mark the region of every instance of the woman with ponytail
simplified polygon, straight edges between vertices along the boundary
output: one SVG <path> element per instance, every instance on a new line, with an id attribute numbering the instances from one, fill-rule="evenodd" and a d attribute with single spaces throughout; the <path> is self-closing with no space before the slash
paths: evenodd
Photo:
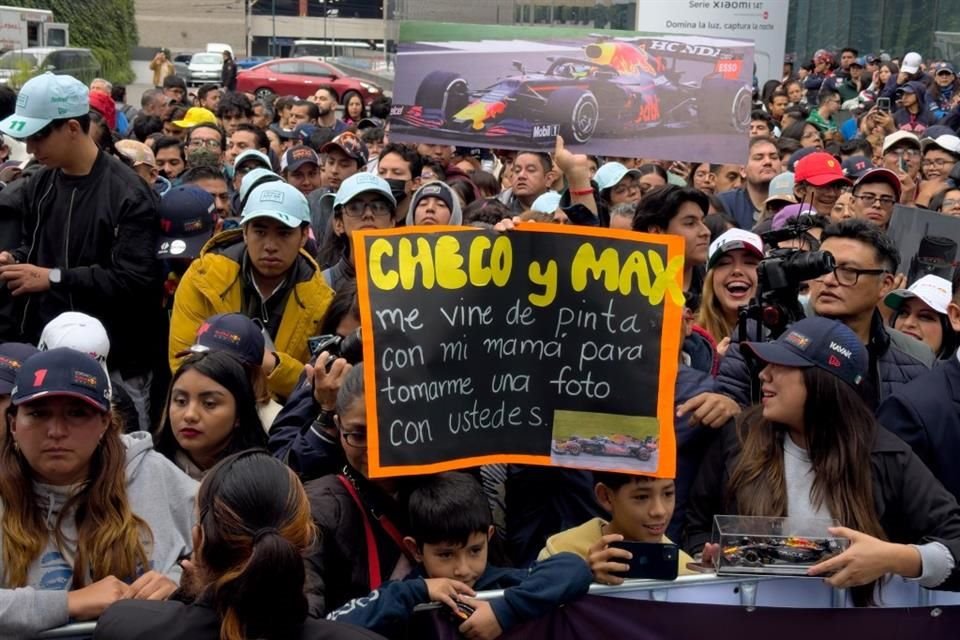
<path id="1" fill-rule="evenodd" d="M 194 559 L 184 562 L 185 573 L 182 588 L 167 602 L 124 601 L 110 607 L 98 622 L 94 640 L 153 640 L 188 638 L 196 640 L 308 640 L 357 640 L 380 638 L 376 634 L 351 626 L 307 617 L 303 557 L 313 544 L 317 534 L 304 488 L 290 469 L 263 450 L 248 450 L 224 458 L 206 474 L 197 499 L 198 523 L 193 529 Z"/>
<path id="2" fill-rule="evenodd" d="M 7 428 L 0 450 L 0 638 L 33 637 L 37 632 L 75 620 L 96 619 L 107 606 L 122 598 L 163 600 L 175 591 L 182 575 L 179 560 L 190 554 L 196 484 L 154 450 L 148 433 L 123 434 L 122 423 L 110 413 L 110 388 L 105 371 L 93 357 L 62 347 L 31 355 L 18 370 L 6 415 Z"/>

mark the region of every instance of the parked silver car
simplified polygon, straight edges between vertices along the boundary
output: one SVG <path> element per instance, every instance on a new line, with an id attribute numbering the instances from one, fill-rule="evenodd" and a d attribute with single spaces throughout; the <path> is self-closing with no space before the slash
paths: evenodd
<path id="1" fill-rule="evenodd" d="M 211 82 L 215 83 L 219 83 L 221 78 L 221 72 L 223 61 L 222 55 L 218 53 L 207 53 L 203 52 L 194 54 L 189 65 L 189 76 L 186 80 L 189 85 L 198 85 Z"/>

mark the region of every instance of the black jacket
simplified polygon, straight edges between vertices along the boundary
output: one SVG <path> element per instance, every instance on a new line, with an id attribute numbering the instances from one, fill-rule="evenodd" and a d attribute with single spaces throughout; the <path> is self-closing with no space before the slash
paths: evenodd
<path id="1" fill-rule="evenodd" d="M 48 268 L 61 268 L 62 283 L 45 292 L 24 296 L 16 314 L 22 340 L 36 344 L 44 325 L 61 313 L 69 310 L 84 312 L 101 320 L 111 340 L 109 366 L 126 374 L 140 373 L 149 368 L 150 358 L 145 358 L 143 349 L 164 341 L 159 324 L 161 308 L 160 271 L 155 260 L 158 228 L 157 196 L 135 172 L 117 158 L 100 152 L 89 175 L 82 177 L 65 176 L 59 169 L 41 168 L 17 193 L 17 198 L 0 199 L 0 217 L 22 215 L 22 245 L 13 253 L 18 261 Z"/>
<path id="2" fill-rule="evenodd" d="M 172 600 L 163 601 L 121 600 L 108 608 L 98 620 L 93 636 L 94 640 L 162 640 L 166 639 L 219 640 L 221 621 L 213 608 L 199 604 L 188 604 Z M 288 640 L 383 640 L 380 635 L 352 625 L 327 621 L 308 617 L 298 631 Z"/>
<path id="3" fill-rule="evenodd" d="M 933 473 L 955 497 L 960 496 L 960 467 L 957 463 L 957 455 L 960 450 L 960 362 L 955 355 L 941 366 L 915 379 L 888 398 L 880 407 L 877 416 L 880 423 L 905 441 Z"/>
<path id="4" fill-rule="evenodd" d="M 875 367 L 870 379 L 878 385 L 878 397 L 874 398 L 873 407 L 877 407 L 879 403 L 906 384 L 929 370 L 936 360 L 932 351 L 921 342 L 885 325 L 879 312 L 875 312 L 872 323 L 870 343 L 867 347 Z M 755 380 L 740 350 L 739 339 L 739 327 L 736 327 L 731 338 L 731 344 L 720 363 L 718 378 L 718 392 L 725 394 L 744 407 L 751 404 L 751 385 Z M 756 335 L 755 322 L 749 320 L 748 335 L 751 339 Z"/>
<path id="5" fill-rule="evenodd" d="M 227 90 L 235 92 L 237 80 L 237 73 L 238 71 L 236 63 L 232 57 L 224 60 L 221 70 L 221 85 Z"/>
<path id="6" fill-rule="evenodd" d="M 877 432 L 871 456 L 875 508 L 888 541 L 904 544 L 920 544 L 933 541 L 941 542 L 950 550 L 956 560 L 960 558 L 960 508 L 954 498 L 938 481 L 904 442 L 881 427 Z M 714 515 L 735 515 L 739 513 L 737 504 L 727 491 L 729 477 L 736 464 L 740 449 L 735 426 L 725 428 L 704 459 L 690 497 L 684 549 L 692 553 L 699 552 L 711 539 Z M 960 590 L 960 560 L 952 573 L 937 589 Z"/>

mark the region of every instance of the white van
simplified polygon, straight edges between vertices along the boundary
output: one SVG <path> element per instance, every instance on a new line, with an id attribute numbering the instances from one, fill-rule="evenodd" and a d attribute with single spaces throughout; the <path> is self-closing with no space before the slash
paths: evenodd
<path id="1" fill-rule="evenodd" d="M 223 51 L 228 51 L 231 55 L 231 57 L 235 57 L 232 47 L 228 44 L 220 43 L 207 43 L 206 48 L 206 53 L 211 53 L 222 54 Z"/>

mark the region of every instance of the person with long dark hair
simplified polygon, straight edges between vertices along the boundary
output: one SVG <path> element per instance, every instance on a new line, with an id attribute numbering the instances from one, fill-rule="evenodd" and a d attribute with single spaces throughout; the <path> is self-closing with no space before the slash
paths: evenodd
<path id="1" fill-rule="evenodd" d="M 267 441 L 258 413 L 254 390 L 241 362 L 232 354 L 223 351 L 197 353 L 187 356 L 173 376 L 169 390 L 163 422 L 155 437 L 157 449 L 190 476 L 198 480 L 221 459 L 232 453 L 251 448 L 266 447 Z"/>
<path id="2" fill-rule="evenodd" d="M 715 514 L 723 514 L 836 520 L 841 526 L 828 529 L 831 534 L 851 541 L 848 550 L 811 568 L 808 575 L 830 575 L 827 582 L 836 587 L 854 587 L 854 600 L 861 604 L 871 601 L 874 584 L 890 573 L 917 580 L 927 588 L 958 589 L 960 581 L 956 558 L 960 557 L 960 506 L 906 444 L 878 425 L 862 393 L 868 381 L 869 354 L 855 333 L 841 322 L 813 316 L 794 323 L 776 342 L 744 343 L 743 348 L 761 363 L 762 404 L 745 412 L 737 424 L 726 428 L 702 463 L 690 498 L 685 547 L 690 552 L 703 552 L 704 561 L 710 561 L 720 553 L 719 545 L 709 543 Z"/>
<path id="3" fill-rule="evenodd" d="M 293 640 L 297 639 L 342 640 L 376 639 L 377 635 L 359 628 L 307 617 L 307 601 L 303 591 L 304 577 L 303 556 L 315 542 L 316 532 L 305 493 L 294 473 L 263 450 L 249 450 L 228 456 L 211 469 L 201 486 L 197 500 L 198 522 L 193 530 L 194 552 L 191 560 L 185 561 L 183 586 L 166 602 L 123 601 L 107 609 L 99 621 L 94 636 L 96 640 L 176 639 L 219 640 Z"/>

